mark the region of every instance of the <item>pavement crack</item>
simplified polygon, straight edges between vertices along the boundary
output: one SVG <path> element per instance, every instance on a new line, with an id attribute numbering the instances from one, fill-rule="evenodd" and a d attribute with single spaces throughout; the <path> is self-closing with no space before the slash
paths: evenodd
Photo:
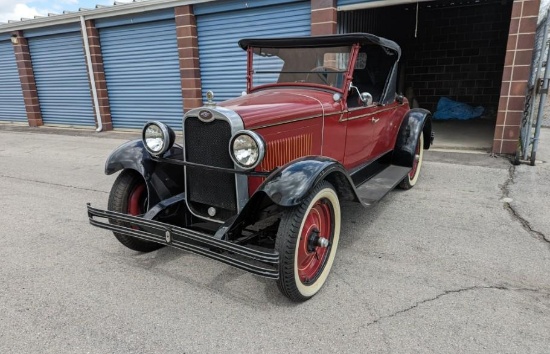
<path id="1" fill-rule="evenodd" d="M 533 228 L 528 220 L 519 214 L 519 212 L 510 204 L 511 200 L 509 196 L 510 192 L 509 186 L 515 183 L 514 178 L 515 170 L 515 166 L 511 165 L 508 171 L 508 177 L 505 183 L 500 186 L 502 193 L 502 199 L 504 203 L 504 207 L 509 213 L 513 219 L 519 222 L 524 229 L 530 234 L 541 241 L 546 243 L 550 245 L 550 238 L 542 232 L 537 230 Z"/>
<path id="2" fill-rule="evenodd" d="M 463 292 L 472 290 L 478 288 L 475 286 L 470 287 L 452 290 L 447 290 L 439 294 L 434 297 L 426 299 L 419 301 L 408 307 L 404 309 L 399 310 L 388 315 L 382 316 L 364 325 L 364 327 L 368 327 L 376 324 L 384 320 L 394 317 L 412 310 L 423 304 L 430 302 L 436 301 L 442 297 L 450 294 Z"/>
<path id="3" fill-rule="evenodd" d="M 509 212 L 512 217 L 517 220 L 526 231 L 533 235 L 538 239 L 550 245 L 550 238 L 543 233 L 539 231 L 534 229 L 529 222 L 529 221 L 522 217 L 514 208 L 510 203 L 505 203 L 505 207 Z"/>
<path id="4" fill-rule="evenodd" d="M 356 333 L 362 328 L 366 328 L 373 325 L 380 323 L 380 322 L 400 315 L 408 312 L 415 309 L 420 306 L 424 304 L 433 302 L 439 300 L 439 299 L 448 295 L 462 293 L 474 290 L 483 290 L 490 289 L 506 291 L 513 291 L 530 292 L 550 297 L 550 292 L 545 291 L 541 289 L 531 288 L 521 288 L 511 287 L 500 285 L 486 286 L 473 286 L 450 290 L 446 290 L 437 295 L 436 296 L 419 301 L 408 307 L 394 312 L 390 314 L 379 317 L 359 327 L 356 331 Z"/>
<path id="5" fill-rule="evenodd" d="M 36 183 L 48 185 L 74 189 L 81 190 L 96 192 L 104 193 L 106 194 L 109 192 L 105 191 L 88 188 L 74 186 L 55 183 L 51 182 L 47 182 L 38 180 L 16 177 L 5 175 L 0 175 L 0 178 L 6 178 L 21 181 L 31 182 Z"/>
<path id="6" fill-rule="evenodd" d="M 514 178 L 515 170 L 515 166 L 511 165 L 508 170 L 508 177 L 504 184 L 503 183 L 500 187 L 502 194 L 502 198 L 508 198 L 510 193 L 509 187 L 511 183 L 512 184 L 515 183 Z"/>

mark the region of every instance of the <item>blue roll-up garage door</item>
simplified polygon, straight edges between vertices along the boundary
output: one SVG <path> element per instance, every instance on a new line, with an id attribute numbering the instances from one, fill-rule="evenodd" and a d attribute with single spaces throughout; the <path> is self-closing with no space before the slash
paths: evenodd
<path id="1" fill-rule="evenodd" d="M 113 128 L 141 128 L 145 122 L 152 120 L 159 120 L 168 124 L 176 130 L 182 130 L 183 105 L 175 23 L 174 19 L 100 28 L 100 38 L 113 124 Z M 102 22 L 97 25 L 103 26 Z"/>
<path id="2" fill-rule="evenodd" d="M 240 96 L 241 92 L 246 90 L 246 52 L 239 47 L 237 41 L 245 37 L 264 37 L 303 36 L 311 35 L 311 9 L 310 2 L 295 2 L 282 4 L 214 13 L 209 13 L 208 4 L 195 6 L 195 13 L 197 17 L 197 23 L 201 76 L 203 96 L 208 89 L 214 91 L 216 102 Z"/>
<path id="3" fill-rule="evenodd" d="M 95 117 L 93 108 L 81 32 L 59 33 L 28 38 L 28 42 L 42 116 L 44 124 L 58 124 L 76 126 L 95 126 Z"/>
<path id="4" fill-rule="evenodd" d="M 27 118 L 19 75 L 15 57 L 11 41 L 7 40 L 0 40 L 0 121 L 23 122 L 27 122 Z"/>

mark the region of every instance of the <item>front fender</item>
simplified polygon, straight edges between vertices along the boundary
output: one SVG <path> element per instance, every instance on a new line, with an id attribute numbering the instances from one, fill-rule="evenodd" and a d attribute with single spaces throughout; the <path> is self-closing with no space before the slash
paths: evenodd
<path id="1" fill-rule="evenodd" d="M 151 156 L 144 147 L 142 140 L 138 139 L 123 144 L 113 151 L 109 156 L 105 164 L 105 174 L 109 175 L 117 172 L 121 170 L 133 170 L 141 174 L 146 182 L 148 193 L 148 203 L 150 208 L 162 200 L 169 198 L 184 191 L 184 169 L 180 166 L 159 162 L 152 160 Z M 162 157 L 182 160 L 183 154 L 182 146 L 175 145 L 162 156 Z"/>
<path id="2" fill-rule="evenodd" d="M 271 200 L 275 204 L 286 207 L 298 205 L 306 196 L 311 189 L 319 182 L 326 179 L 332 182 L 340 195 L 352 199 L 357 199 L 354 190 L 353 183 L 345 169 L 338 161 L 330 158 L 319 156 L 306 156 L 290 162 L 280 168 L 269 176 L 259 188 L 258 191 L 266 194 Z"/>
<path id="3" fill-rule="evenodd" d="M 431 113 L 427 110 L 419 108 L 415 108 L 407 112 L 401 124 L 395 146 L 392 158 L 392 164 L 407 167 L 412 167 L 415 155 L 416 148 L 421 131 L 424 133 L 424 149 L 429 149 L 432 139 L 432 134 Z"/>
<path id="4" fill-rule="evenodd" d="M 258 188 L 239 214 L 225 223 L 220 230 L 219 237 L 225 237 L 226 233 L 230 235 L 236 230 L 252 224 L 259 220 L 259 216 L 262 210 L 271 205 L 277 205 L 281 207 L 292 207 L 300 204 L 314 186 L 323 180 L 328 180 L 336 188 L 339 198 L 347 200 L 359 201 L 353 182 L 344 167 L 337 161 L 330 158 L 319 156 L 308 156 L 291 161 L 270 174 Z"/>

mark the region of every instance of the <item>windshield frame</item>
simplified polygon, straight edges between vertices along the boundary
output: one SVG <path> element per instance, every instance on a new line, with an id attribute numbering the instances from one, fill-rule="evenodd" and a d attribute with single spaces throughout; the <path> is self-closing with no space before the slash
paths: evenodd
<path id="1" fill-rule="evenodd" d="M 350 74 L 355 65 L 360 45 L 357 43 L 350 45 L 350 54 L 348 64 L 344 76 L 344 82 L 342 88 L 326 85 L 313 83 L 299 82 L 269 83 L 255 86 L 253 85 L 254 71 L 253 63 L 254 51 L 257 47 L 249 46 L 247 49 L 247 93 L 249 94 L 253 92 L 265 89 L 277 87 L 301 87 L 324 90 L 342 94 L 344 99 L 346 98 L 349 90 L 349 84 L 351 81 L 352 75 Z M 302 49 L 306 50 L 309 48 L 305 47 Z M 292 49 L 297 47 L 288 47 Z M 331 45 L 326 47 L 332 47 Z"/>

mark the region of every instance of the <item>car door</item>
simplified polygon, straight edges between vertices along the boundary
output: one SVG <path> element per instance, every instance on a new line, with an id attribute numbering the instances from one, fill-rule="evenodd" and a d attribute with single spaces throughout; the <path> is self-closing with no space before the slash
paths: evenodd
<path id="1" fill-rule="evenodd" d="M 382 116 L 376 114 L 377 110 L 377 106 L 372 105 L 349 108 L 345 115 L 346 125 L 347 123 L 344 165 L 348 169 L 353 168 L 363 163 L 376 157 L 375 144 L 376 137 L 383 131 L 384 120 Z"/>
<path id="2" fill-rule="evenodd" d="M 364 47 L 358 54 L 354 69 L 347 99 L 347 111 L 346 115 L 347 126 L 345 160 L 346 167 L 353 168 L 369 161 L 376 159 L 392 149 L 390 132 L 394 130 L 395 120 L 395 114 L 397 106 L 395 103 L 383 104 L 384 99 L 383 95 L 389 74 L 392 67 L 392 62 L 387 60 L 385 52 L 378 47 Z M 371 102 L 364 102 L 359 98 L 368 94 Z"/>

